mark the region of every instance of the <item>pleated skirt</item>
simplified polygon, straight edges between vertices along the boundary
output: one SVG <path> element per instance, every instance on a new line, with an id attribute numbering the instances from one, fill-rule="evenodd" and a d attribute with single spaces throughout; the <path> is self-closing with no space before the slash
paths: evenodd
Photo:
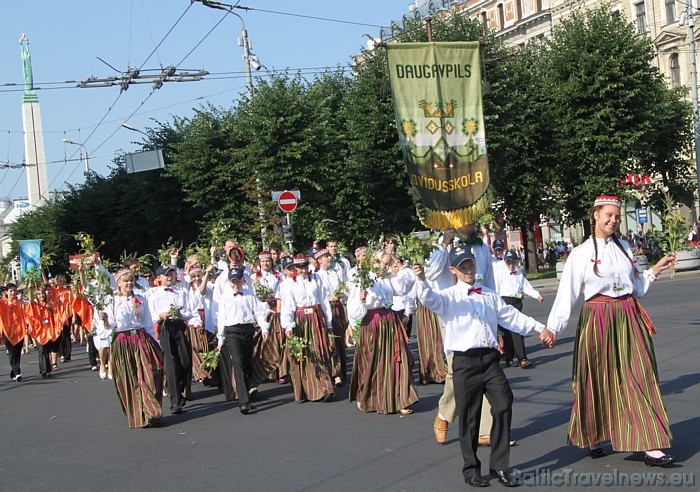
<path id="1" fill-rule="evenodd" d="M 267 342 L 263 343 L 260 332 L 256 332 L 254 343 L 253 372 L 253 385 L 256 386 L 268 379 L 277 380 L 282 378 L 288 374 L 288 360 L 284 345 L 285 339 L 285 333 L 281 326 L 279 313 L 275 313 L 268 316 L 269 328 L 269 334 Z"/>
<path id="2" fill-rule="evenodd" d="M 111 348 L 111 359 L 113 378 L 120 403 L 123 411 L 127 417 L 129 428 L 138 428 L 147 426 L 149 418 L 160 418 L 162 414 L 163 368 L 163 353 L 156 341 L 141 329 L 133 335 L 128 332 L 117 332 Z"/>
<path id="3" fill-rule="evenodd" d="M 424 383 L 441 383 L 445 381 L 448 369 L 440 327 L 441 322 L 438 316 L 418 302 L 418 306 L 415 318 L 416 335 L 419 352 L 419 369 L 421 377 Z"/>
<path id="4" fill-rule="evenodd" d="M 206 371 L 202 369 L 202 362 L 203 358 L 201 354 L 208 352 L 209 346 L 206 331 L 202 328 L 197 328 L 188 324 L 187 327 L 186 335 L 190 341 L 192 348 L 192 370 L 193 378 L 198 381 L 209 377 Z"/>
<path id="5" fill-rule="evenodd" d="M 394 413 L 419 401 L 412 374 L 406 334 L 400 320 L 394 311 L 382 308 L 369 311 L 362 321 L 360 328 L 360 335 L 355 347 L 355 351 L 349 398 L 351 402 L 357 400 L 360 408 L 366 412 L 372 411 L 382 414 Z"/>
<path id="6" fill-rule="evenodd" d="M 614 299 L 598 295 L 586 302 L 580 316 L 574 349 L 572 386 L 574 399 L 568 434 L 568 442 L 579 447 L 586 447 L 600 442 L 610 440 L 615 451 L 643 451 L 670 447 L 672 439 L 668 418 L 660 393 L 656 360 L 651 335 L 655 331 L 651 321 L 639 303 L 631 296 Z"/>
<path id="7" fill-rule="evenodd" d="M 294 390 L 295 400 L 300 401 L 306 400 L 315 401 L 322 399 L 327 395 L 333 394 L 333 386 L 330 376 L 331 372 L 330 357 L 331 359 L 328 331 L 326 327 L 325 318 L 319 306 L 316 305 L 310 308 L 301 308 L 296 311 L 293 334 L 305 340 L 307 345 L 303 352 L 302 360 L 295 358 L 287 350 L 290 363 L 290 375 Z"/>
<path id="8" fill-rule="evenodd" d="M 331 361 L 333 377 L 340 377 L 342 381 L 346 381 L 347 375 L 347 358 L 345 340 L 345 335 L 348 324 L 345 307 L 340 301 L 331 302 L 332 318 L 332 333 L 331 344 L 333 351 Z"/>

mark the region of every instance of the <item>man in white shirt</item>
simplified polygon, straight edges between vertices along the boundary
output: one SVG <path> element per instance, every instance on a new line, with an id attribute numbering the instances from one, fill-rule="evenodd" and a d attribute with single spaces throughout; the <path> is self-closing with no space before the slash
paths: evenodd
<path id="1" fill-rule="evenodd" d="M 249 404 L 249 392 L 252 382 L 253 337 L 255 330 L 254 321 L 261 327 L 263 343 L 268 340 L 269 326 L 267 319 L 268 305 L 262 302 L 253 294 L 243 292 L 243 284 L 244 272 L 242 266 L 230 268 L 227 273 L 227 282 L 218 307 L 218 345 L 219 351 L 225 342 L 231 356 L 234 376 L 236 383 L 240 412 L 245 415 L 255 408 Z"/>
<path id="2" fill-rule="evenodd" d="M 177 285 L 177 275 L 175 267 L 169 266 L 161 266 L 157 271 L 161 285 L 149 290 L 148 304 L 152 320 L 158 320 L 158 327 L 159 341 L 164 353 L 164 365 L 170 401 L 171 413 L 176 414 L 182 413 L 182 408 L 191 394 L 192 364 L 192 350 L 191 345 L 185 333 L 187 329 L 186 322 L 193 317 L 188 300 L 187 291 Z"/>
<path id="3" fill-rule="evenodd" d="M 500 355 L 498 349 L 497 328 L 499 324 L 517 332 L 526 334 L 533 330 L 550 336 L 544 325 L 524 315 L 505 303 L 495 292 L 487 287 L 474 288 L 476 269 L 475 256 L 468 247 L 458 246 L 450 252 L 449 269 L 457 279 L 457 284 L 441 292 L 434 292 L 425 280 L 425 273 L 420 265 L 413 266 L 417 281 L 418 298 L 426 307 L 437 313 L 445 324 L 446 334 L 444 342 L 445 350 L 453 355 L 453 376 L 455 400 L 460 421 L 459 438 L 464 463 L 463 472 L 465 480 L 469 485 L 477 487 L 487 486 L 489 482 L 481 477 L 481 465 L 476 455 L 482 402 L 484 395 L 490 400 L 492 417 L 490 472 L 502 485 L 513 486 L 520 484 L 508 471 L 510 450 L 509 441 L 513 396 L 503 370 L 499 365 Z"/>

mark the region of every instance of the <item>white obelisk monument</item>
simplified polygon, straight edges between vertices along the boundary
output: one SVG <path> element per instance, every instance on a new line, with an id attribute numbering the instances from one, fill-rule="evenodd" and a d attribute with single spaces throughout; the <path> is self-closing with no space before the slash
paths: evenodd
<path id="1" fill-rule="evenodd" d="M 39 101 L 33 86 L 33 79 L 29 46 L 29 39 L 23 33 L 19 41 L 23 66 L 24 84 L 24 92 L 22 102 L 22 108 L 25 150 L 25 158 L 28 196 L 30 205 L 39 206 L 47 202 L 49 197 L 42 124 Z"/>

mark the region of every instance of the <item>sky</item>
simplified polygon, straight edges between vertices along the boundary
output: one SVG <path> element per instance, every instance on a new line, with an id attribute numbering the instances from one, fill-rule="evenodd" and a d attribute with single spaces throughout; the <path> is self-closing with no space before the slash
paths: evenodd
<path id="1" fill-rule="evenodd" d="M 207 103 L 227 107 L 233 104 L 246 90 L 241 47 L 236 42 L 241 32 L 241 20 L 225 13 L 188 0 L 3 0 L 0 30 L 0 201 L 27 197 L 25 171 L 4 166 L 22 163 L 24 152 L 21 109 L 23 89 L 22 65 L 18 40 L 23 32 L 29 38 L 34 82 L 41 107 L 49 186 L 50 191 L 65 191 L 68 185 L 83 182 L 84 162 L 79 160 L 83 147 L 61 142 L 65 137 L 81 143 L 88 152 L 90 170 L 108 176 L 116 152 L 138 152 L 143 135 L 120 126 L 125 123 L 144 131 L 160 122 L 191 116 L 194 108 Z M 310 76 L 321 67 L 347 66 L 367 43 L 367 35 L 379 37 L 380 26 L 388 26 L 408 12 L 410 0 L 240 0 L 237 4 L 251 10 L 235 10 L 244 20 L 253 53 L 257 55 L 264 68 L 253 73 L 254 80 L 274 70 L 302 71 Z M 120 87 L 78 88 L 74 86 L 92 76 L 99 78 L 119 76 L 130 68 L 159 69 L 174 65 L 180 70 L 205 70 L 213 74 L 197 82 L 167 83 L 153 92 L 151 84 L 132 85 L 120 95 Z"/>

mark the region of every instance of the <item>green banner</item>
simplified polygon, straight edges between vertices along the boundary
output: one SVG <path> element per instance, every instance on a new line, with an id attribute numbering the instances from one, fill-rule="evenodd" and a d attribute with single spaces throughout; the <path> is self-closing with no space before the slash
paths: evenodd
<path id="1" fill-rule="evenodd" d="M 479 42 L 446 42 L 442 43 L 391 43 L 387 46 L 391 84 L 396 121 L 403 152 L 412 184 L 419 194 L 426 211 L 419 214 L 424 226 L 434 228 L 459 227 L 473 223 L 489 208 L 489 173 L 483 117 L 479 49 Z"/>

